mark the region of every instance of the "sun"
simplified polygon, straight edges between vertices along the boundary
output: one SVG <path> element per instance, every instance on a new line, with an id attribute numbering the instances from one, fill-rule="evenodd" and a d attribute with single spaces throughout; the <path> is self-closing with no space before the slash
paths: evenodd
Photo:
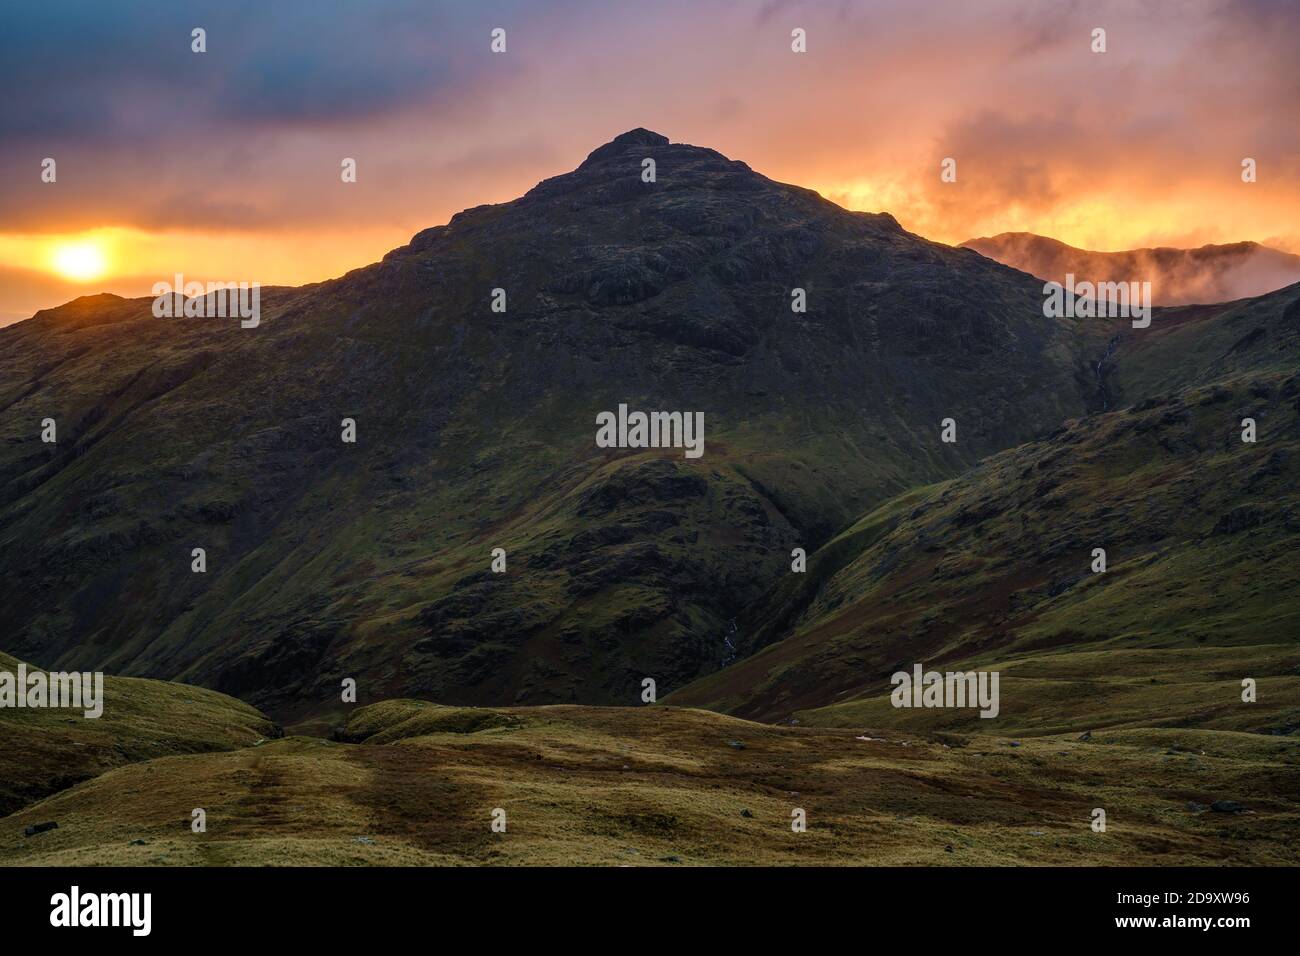
<path id="1" fill-rule="evenodd" d="M 82 282 L 91 281 L 105 274 L 108 268 L 108 261 L 104 249 L 98 244 L 92 241 L 79 241 L 57 245 L 53 253 L 53 265 L 55 270 L 67 279 Z"/>

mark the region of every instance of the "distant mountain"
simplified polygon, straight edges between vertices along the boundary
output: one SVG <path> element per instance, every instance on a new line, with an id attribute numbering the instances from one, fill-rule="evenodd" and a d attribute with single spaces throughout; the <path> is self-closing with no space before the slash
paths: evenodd
<path id="1" fill-rule="evenodd" d="M 1004 233 L 996 236 L 967 240 L 962 246 L 1039 278 L 1063 283 L 1068 272 L 1085 281 L 1151 281 L 1154 304 L 1163 305 L 1216 303 L 1265 294 L 1300 281 L 1300 257 L 1252 242 L 1243 242 L 1186 249 L 1164 247 L 1112 252 L 1096 252 L 1076 248 L 1050 238 L 1029 233 Z"/>
<path id="2" fill-rule="evenodd" d="M 41 269 L 22 269 L 0 265 L 0 289 L 5 290 L 0 310 L 0 328 L 30 318 L 36 310 L 51 303 L 64 302 L 85 294 L 109 292 L 125 295 L 151 288 L 157 278 L 136 276 L 117 276 L 97 282 L 75 282 Z"/>
<path id="3" fill-rule="evenodd" d="M 792 548 L 817 549 L 882 501 L 915 485 L 954 477 L 985 457 L 1106 406 L 1098 364 L 1127 321 L 1044 318 L 1040 283 L 976 254 L 909 235 L 890 216 L 849 212 L 804 189 L 774 182 L 715 152 L 635 129 L 596 149 L 575 171 L 546 180 L 516 201 L 466 210 L 368 267 L 303 289 L 263 290 L 261 324 L 246 330 L 235 319 L 153 318 L 148 299 L 88 296 L 0 331 L 0 593 L 9 650 L 43 666 L 76 666 L 197 683 L 240 696 L 281 717 L 338 709 L 341 680 L 357 678 L 360 701 L 418 695 L 450 703 L 638 702 L 643 677 L 669 690 L 735 659 L 734 623 L 790 573 Z M 705 451 L 597 448 L 596 416 L 619 409 L 704 413 Z M 957 421 L 958 442 L 940 441 L 943 419 Z M 343 418 L 356 420 L 356 444 L 340 441 Z M 44 419 L 57 421 L 57 444 L 41 442 Z M 490 570 L 494 548 L 506 551 L 506 573 Z M 206 549 L 206 572 L 190 569 L 196 547 Z M 807 312 L 792 311 L 794 289 L 806 290 Z M 642 181 L 643 159 L 656 161 L 655 182 Z M 505 290 L 507 312 L 493 312 L 494 289 Z"/>

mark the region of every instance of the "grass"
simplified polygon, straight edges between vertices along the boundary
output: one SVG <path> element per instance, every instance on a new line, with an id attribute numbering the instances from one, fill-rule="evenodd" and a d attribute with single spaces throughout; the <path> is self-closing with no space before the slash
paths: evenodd
<path id="1" fill-rule="evenodd" d="M 242 748 L 279 734 L 276 725 L 250 705 L 210 690 L 162 681 L 108 676 L 104 682 L 105 705 L 102 717 L 87 720 L 81 711 L 49 709 L 0 709 L 0 813 L 6 813 L 121 765 L 172 755 Z M 19 661 L 0 652 L 0 670 L 15 672 Z"/>
<path id="2" fill-rule="evenodd" d="M 808 574 L 796 612 L 781 626 L 789 636 L 730 667 L 669 693 L 667 703 L 716 709 L 765 720 L 797 719 L 825 724 L 868 723 L 917 730 L 966 724 L 968 712 L 894 710 L 887 701 L 890 674 L 918 663 L 940 670 L 991 669 L 1005 675 L 996 733 L 1053 733 L 1105 725 L 1202 726 L 1285 734 L 1300 725 L 1300 568 L 1293 559 L 1300 542 L 1300 377 L 1267 373 L 1188 392 L 1179 397 L 1071 423 L 1052 436 L 991 457 L 959 478 L 914 491 L 881 506 L 809 559 L 830 573 Z M 1260 441 L 1245 445 L 1234 433 L 1236 409 L 1249 401 L 1260 409 Z M 778 615 L 792 602 L 778 591 L 754 616 Z M 1241 702 L 1241 681 L 1254 678 L 1261 689 L 1257 703 Z M 1098 546 L 1107 552 L 1107 570 L 1094 574 L 1092 552 Z"/>
<path id="3" fill-rule="evenodd" d="M 1295 748 L 1257 735 L 1177 729 L 1113 730 L 1081 743 L 1071 734 L 1012 741 L 990 736 L 939 735 L 853 730 L 762 725 L 708 712 L 659 706 L 641 708 L 549 707 L 489 709 L 450 708 L 405 699 L 360 708 L 344 730 L 357 744 L 294 736 L 232 751 L 167 757 L 119 767 L 0 821 L 0 863 L 23 865 L 946 865 L 1295 864 L 1300 840 Z M 1221 799 L 1238 799 L 1250 812 L 1228 814 L 1187 808 Z M 28 838 L 22 828 L 44 820 L 58 820 L 59 829 Z M 190 832 L 190 810 L 207 810 L 207 833 Z M 1108 831 L 1096 834 L 1090 827 L 1094 807 L 1106 809 Z M 806 810 L 808 831 L 791 832 L 791 811 Z M 506 810 L 507 832 L 491 831 L 493 809 Z"/>

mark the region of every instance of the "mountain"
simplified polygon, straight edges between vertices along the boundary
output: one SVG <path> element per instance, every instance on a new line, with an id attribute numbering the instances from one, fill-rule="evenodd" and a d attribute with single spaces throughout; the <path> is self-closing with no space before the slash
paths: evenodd
<path id="1" fill-rule="evenodd" d="M 1050 238 L 1029 233 L 1005 233 L 966 241 L 961 246 L 1043 279 L 1064 283 L 1066 274 L 1074 274 L 1079 282 L 1151 281 L 1154 304 L 1175 305 L 1223 302 L 1265 294 L 1300 281 L 1300 257 L 1252 242 L 1202 246 L 1192 249 L 1161 247 L 1112 252 L 1097 252 L 1075 248 Z"/>
<path id="2" fill-rule="evenodd" d="M 1225 306 L 1157 310 L 1148 329 L 1118 332 L 1098 370 L 1109 411 L 1063 422 L 1054 432 L 988 458 L 957 478 L 909 490 L 872 510 L 810 557 L 808 575 L 788 577 L 743 619 L 742 660 L 669 696 L 674 704 L 709 707 L 757 719 L 935 728 L 980 725 L 969 711 L 913 711 L 889 706 L 890 675 L 919 661 L 948 669 L 1003 669 L 1006 707 L 997 722 L 1004 733 L 1057 733 L 1099 726 L 1193 726 L 1290 735 L 1300 726 L 1300 573 L 1291 557 L 1300 541 L 1300 284 L 1259 298 Z M 1239 682 L 1247 676 L 1270 688 L 1255 705 L 1241 707 Z M 1108 569 L 1093 573 L 1093 548 L 1106 550 Z M 1242 421 L 1256 422 L 1256 442 L 1242 442 Z"/>
<path id="3" fill-rule="evenodd" d="M 229 318 L 153 318 L 150 300 L 88 296 L 0 331 L 0 587 L 13 651 L 44 664 L 198 682 L 287 717 L 340 709 L 340 682 L 357 678 L 361 701 L 419 695 L 450 703 L 638 702 L 643 677 L 674 688 L 731 660 L 731 623 L 789 572 L 793 547 L 814 550 L 892 494 L 943 478 L 1105 405 L 1096 367 L 1123 320 L 1045 319 L 1038 282 L 976 254 L 908 235 L 890 216 L 849 212 L 804 189 L 774 182 L 717 153 L 636 129 L 595 150 L 575 171 L 546 180 L 516 201 L 466 210 L 369 266 L 327 283 L 262 291 L 260 324 L 250 329 Z M 620 408 L 704 413 L 705 454 L 693 460 L 680 449 L 603 449 L 595 444 L 597 415 Z M 940 441 L 942 419 L 958 421 L 959 441 Z M 40 441 L 43 419 L 56 419 L 57 445 Z M 207 572 L 191 571 L 192 548 L 206 549 Z M 356 421 L 356 444 L 340 441 L 343 418 Z M 506 573 L 491 572 L 493 548 L 506 550 Z M 793 289 L 806 289 L 807 312 L 791 311 Z M 505 290 L 506 312 L 492 311 L 493 289 Z M 656 182 L 641 180 L 645 158 L 656 161 Z"/>

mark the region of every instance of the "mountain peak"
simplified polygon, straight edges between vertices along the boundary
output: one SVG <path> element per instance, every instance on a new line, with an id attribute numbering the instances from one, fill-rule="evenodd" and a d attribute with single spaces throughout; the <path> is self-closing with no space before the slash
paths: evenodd
<path id="1" fill-rule="evenodd" d="M 636 147 L 661 147 L 670 145 L 669 139 L 664 135 L 639 127 L 618 135 L 614 139 L 592 151 L 582 165 L 583 167 L 611 156 L 622 155 L 626 150 Z"/>
<path id="2" fill-rule="evenodd" d="M 666 136 L 642 127 L 638 127 L 616 136 L 610 144 L 631 145 L 668 145 L 670 141 Z"/>

